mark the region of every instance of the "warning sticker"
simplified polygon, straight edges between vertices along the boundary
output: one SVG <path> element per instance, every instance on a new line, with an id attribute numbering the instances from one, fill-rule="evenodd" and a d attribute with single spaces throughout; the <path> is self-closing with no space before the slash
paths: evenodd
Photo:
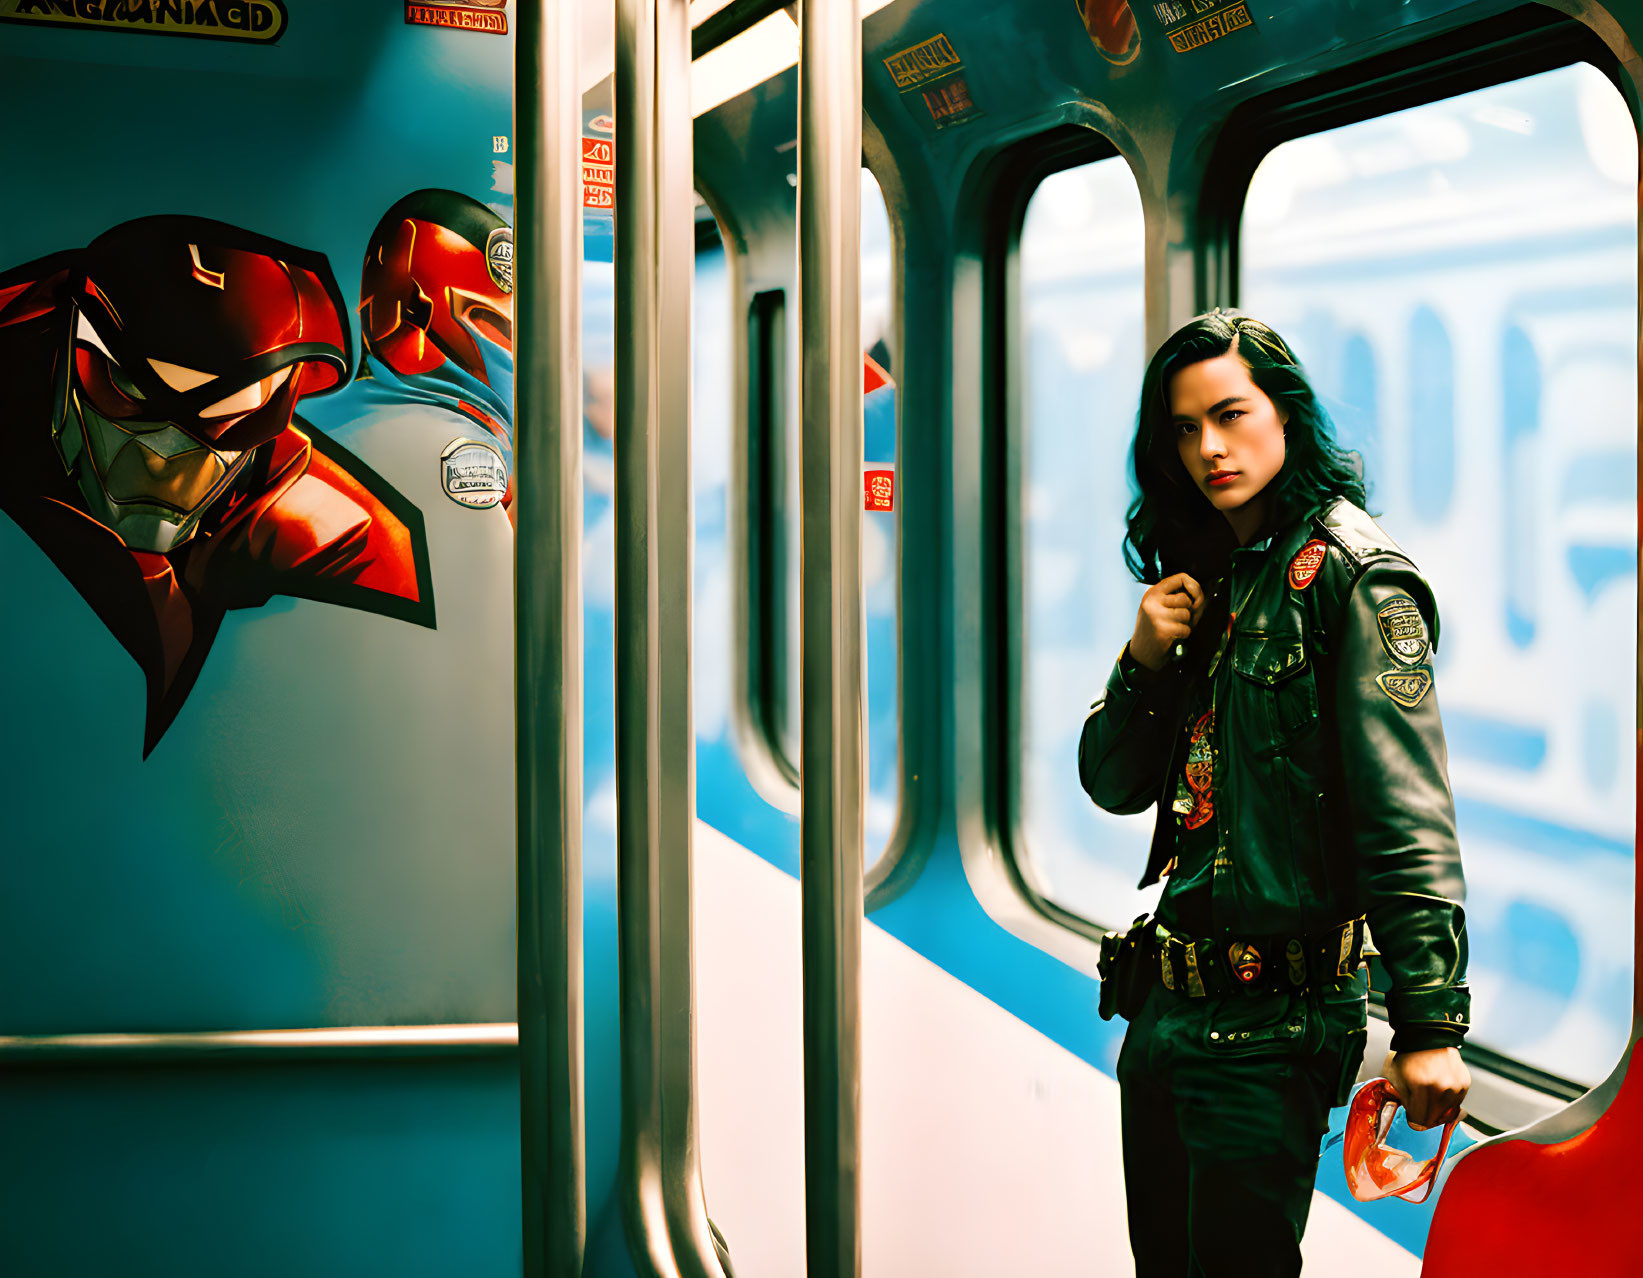
<path id="1" fill-rule="evenodd" d="M 970 120 L 982 114 L 972 97 L 962 61 L 948 38 L 942 33 L 882 60 L 904 100 L 916 93 L 923 102 L 933 124 L 938 130 Z"/>
<path id="2" fill-rule="evenodd" d="M 406 1 L 405 24 L 436 26 L 461 30 L 500 34 L 506 34 L 508 29 L 504 7 L 507 0 L 447 0 L 439 4 L 419 4 Z"/>
<path id="3" fill-rule="evenodd" d="M 922 90 L 922 95 L 933 120 L 938 129 L 965 122 L 979 113 L 971 97 L 967 81 L 963 74 L 956 74 L 936 84 L 930 85 Z"/>
<path id="4" fill-rule="evenodd" d="M 895 479 L 893 467 L 876 465 L 864 469 L 864 509 L 868 511 L 890 512 L 894 511 Z"/>
<path id="5" fill-rule="evenodd" d="M 927 82 L 962 66 L 962 62 L 945 34 L 938 34 L 930 39 L 883 59 L 898 90 L 906 90 Z"/>
<path id="6" fill-rule="evenodd" d="M 609 210 L 614 208 L 614 142 L 608 138 L 595 138 L 584 136 L 582 142 L 583 203 L 585 208 Z"/>
<path id="7" fill-rule="evenodd" d="M 1245 0 L 1155 0 L 1152 8 L 1176 53 L 1187 53 L 1235 31 L 1255 26 Z"/>

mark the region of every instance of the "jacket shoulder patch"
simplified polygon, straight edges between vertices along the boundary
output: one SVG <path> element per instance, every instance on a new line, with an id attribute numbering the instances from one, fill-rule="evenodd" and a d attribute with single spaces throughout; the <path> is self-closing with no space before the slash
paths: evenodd
<path id="1" fill-rule="evenodd" d="M 1376 682 L 1387 696 L 1401 706 L 1411 709 L 1419 705 L 1430 690 L 1433 682 L 1431 672 L 1423 667 L 1415 669 L 1386 671 L 1377 677 Z"/>
<path id="2" fill-rule="evenodd" d="M 1316 577 L 1327 553 L 1327 542 L 1316 538 L 1307 542 L 1297 553 L 1290 564 L 1288 572 L 1289 585 L 1296 590 L 1302 590 L 1309 586 Z"/>
<path id="3" fill-rule="evenodd" d="M 1330 540 L 1344 552 L 1355 572 L 1369 562 L 1385 556 L 1394 556 L 1408 561 L 1409 557 L 1366 512 L 1342 497 L 1315 518 L 1315 526 Z"/>
<path id="4" fill-rule="evenodd" d="M 1401 665 L 1414 666 L 1424 660 L 1431 646 L 1423 620 L 1416 602 L 1406 594 L 1400 594 L 1388 600 L 1377 610 L 1377 620 L 1384 647 L 1390 656 Z"/>

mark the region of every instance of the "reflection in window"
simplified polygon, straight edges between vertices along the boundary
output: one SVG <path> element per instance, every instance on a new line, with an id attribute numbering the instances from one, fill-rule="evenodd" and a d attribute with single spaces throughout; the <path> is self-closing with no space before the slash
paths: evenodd
<path id="1" fill-rule="evenodd" d="M 691 355 L 691 474 L 694 524 L 692 622 L 692 717 L 697 746 L 697 806 L 704 821 L 722 822 L 720 795 L 734 794 L 741 781 L 731 722 L 735 651 L 728 535 L 728 489 L 732 441 L 731 379 L 732 355 L 730 275 L 725 252 L 706 206 L 699 206 L 692 308 Z"/>
<path id="2" fill-rule="evenodd" d="M 1020 729 L 1020 867 L 1034 887 L 1052 902 L 1103 924 L 1123 925 L 1157 895 L 1136 893 L 1151 832 L 1151 815 L 1119 817 L 1097 810 L 1079 786 L 1076 764 L 1077 743 L 1086 713 L 1131 632 L 1142 588 L 1124 567 L 1121 547 L 1130 499 L 1129 456 L 1144 362 L 1143 217 L 1138 189 L 1125 160 L 1112 157 L 1045 177 L 1029 201 L 1020 239 L 1023 493 L 1021 506 L 1022 630 Z"/>
<path id="3" fill-rule="evenodd" d="M 731 283 L 724 250 L 714 235 L 698 236 L 693 313 L 693 476 L 695 503 L 695 679 L 699 809 L 706 815 L 714 799 L 707 789 L 719 777 L 732 789 L 745 784 L 728 727 L 732 678 L 748 679 L 761 729 L 797 774 L 801 732 L 800 593 L 800 435 L 796 306 L 780 289 L 747 299 L 748 376 L 753 384 L 734 393 L 749 395 L 749 492 L 733 497 L 746 503 L 752 596 L 746 645 L 751 671 L 735 672 L 727 537 L 731 438 Z M 870 172 L 862 171 L 861 333 L 864 350 L 864 465 L 890 476 L 895 486 L 894 511 L 864 511 L 862 524 L 863 666 L 867 780 L 864 847 L 869 868 L 884 850 L 894 830 L 899 801 L 897 625 L 899 482 L 896 466 L 896 344 L 891 315 L 891 234 L 884 198 Z"/>
<path id="4" fill-rule="evenodd" d="M 1501 434 L 1506 473 L 1499 513 L 1499 530 L 1504 544 L 1507 579 L 1504 616 L 1507 633 L 1518 648 L 1528 648 L 1534 639 L 1536 515 L 1534 491 L 1537 463 L 1535 437 L 1541 417 L 1541 381 L 1535 347 L 1523 329 L 1514 323 L 1504 333 L 1500 361 L 1502 419 Z"/>
<path id="5" fill-rule="evenodd" d="M 899 794 L 897 656 L 899 474 L 895 472 L 897 453 L 897 368 L 891 306 L 892 244 L 887 210 L 881 190 L 869 170 L 863 169 L 861 179 L 861 339 L 864 350 L 864 464 L 872 472 L 891 472 L 894 510 L 865 510 L 861 529 L 864 629 L 863 676 L 866 687 L 865 707 L 867 785 L 864 845 L 869 868 L 889 843 L 897 817 Z"/>
<path id="6" fill-rule="evenodd" d="M 888 844 L 897 818 L 899 794 L 897 663 L 898 520 L 900 504 L 899 475 L 894 475 L 894 511 L 864 510 L 861 533 L 864 633 L 863 666 L 867 785 L 864 806 L 864 846 L 869 869 Z M 896 458 L 896 372 L 891 308 L 892 246 L 888 215 L 882 192 L 869 170 L 861 170 L 861 253 L 860 276 L 861 339 L 864 350 L 864 467 L 894 473 Z M 786 650 L 777 667 L 785 670 L 786 699 L 777 718 L 782 752 L 796 768 L 800 753 L 801 664 L 800 659 L 800 421 L 797 411 L 790 414 L 785 436 L 790 464 L 783 466 L 787 505 L 779 520 L 786 530 Z M 797 396 L 797 332 L 790 320 L 793 343 L 793 395 Z"/>
<path id="7" fill-rule="evenodd" d="M 1412 510 L 1428 523 L 1441 520 L 1448 511 L 1454 488 L 1456 456 L 1454 409 L 1454 353 L 1446 327 L 1431 306 L 1417 306 L 1410 322 L 1408 420 L 1421 423 L 1422 449 L 1408 453 L 1405 472 Z"/>
<path id="8" fill-rule="evenodd" d="M 1366 448 L 1373 511 L 1433 584 L 1441 607 L 1440 691 L 1465 865 L 1476 1041 L 1589 1085 L 1603 1078 L 1627 1041 L 1632 990 L 1636 563 L 1636 135 L 1623 99 L 1599 71 L 1581 64 L 1289 142 L 1268 155 L 1250 185 L 1243 226 L 1243 306 L 1289 338 L 1349 441 Z"/>

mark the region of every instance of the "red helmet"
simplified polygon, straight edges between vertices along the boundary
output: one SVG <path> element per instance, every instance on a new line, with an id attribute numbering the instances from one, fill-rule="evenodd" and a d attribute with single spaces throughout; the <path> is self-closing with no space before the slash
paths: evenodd
<path id="1" fill-rule="evenodd" d="M 1460 1117 L 1458 1110 L 1445 1123 L 1435 1151 L 1411 1153 L 1387 1142 L 1395 1137 L 1401 1145 L 1432 1144 L 1432 1136 L 1425 1139 L 1400 1119 L 1402 1103 L 1390 1081 L 1378 1077 L 1361 1086 L 1351 1100 L 1344 1129 L 1343 1154 L 1347 1184 L 1355 1199 L 1367 1202 L 1395 1195 L 1416 1203 L 1425 1201 L 1444 1158 L 1451 1137 Z M 1417 1199 L 1410 1194 L 1424 1186 L 1426 1191 Z"/>
<path id="2" fill-rule="evenodd" d="M 91 515 L 117 533 L 133 549 L 163 553 L 186 542 L 248 463 L 253 451 L 288 429 L 298 399 L 345 383 L 352 366 L 349 330 L 338 288 L 324 256 L 209 219 L 180 215 L 142 218 L 113 227 L 75 256 L 66 280 L 65 354 L 57 372 L 53 435 L 64 463 L 74 475 Z"/>
<path id="3" fill-rule="evenodd" d="M 360 315 L 367 352 L 404 378 L 429 374 L 449 360 L 481 383 L 492 385 L 491 372 L 478 338 L 512 353 L 513 235 L 507 224 L 488 207 L 457 192 L 429 188 L 399 199 L 383 216 L 369 240 L 362 274 Z"/>

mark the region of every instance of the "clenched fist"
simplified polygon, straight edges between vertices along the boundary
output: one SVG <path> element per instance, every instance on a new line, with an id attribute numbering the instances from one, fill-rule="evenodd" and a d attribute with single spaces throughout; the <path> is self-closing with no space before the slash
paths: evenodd
<path id="1" fill-rule="evenodd" d="M 1205 602 L 1204 591 L 1196 580 L 1186 573 L 1176 573 L 1149 587 L 1142 597 L 1133 634 L 1129 642 L 1129 651 L 1134 660 L 1147 669 L 1156 672 L 1164 668 L 1172 647 L 1189 636 L 1202 614 Z"/>
<path id="2" fill-rule="evenodd" d="M 1469 1090 L 1470 1075 L 1457 1049 L 1451 1047 L 1388 1054 L 1382 1073 L 1390 1081 L 1404 1105 L 1410 1126 L 1417 1131 L 1444 1124 L 1459 1109 Z"/>

